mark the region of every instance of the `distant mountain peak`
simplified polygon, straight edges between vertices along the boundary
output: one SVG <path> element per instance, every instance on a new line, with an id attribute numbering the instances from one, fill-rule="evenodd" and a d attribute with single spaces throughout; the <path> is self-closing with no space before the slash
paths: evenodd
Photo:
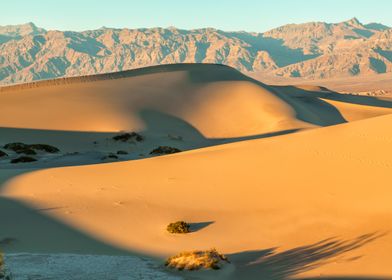
<path id="1" fill-rule="evenodd" d="M 22 25 L 24 25 L 29 26 L 33 28 L 37 28 L 37 26 L 32 22 L 28 22 Z"/>
<path id="2" fill-rule="evenodd" d="M 355 26 L 361 26 L 361 27 L 363 26 L 361 22 L 355 17 L 352 18 L 348 20 L 343 22 L 344 23 L 348 25 Z"/>
<path id="3" fill-rule="evenodd" d="M 3 43 L 13 39 L 17 39 L 28 35 L 36 35 L 46 33 L 46 30 L 42 28 L 37 27 L 33 22 L 28 22 L 23 24 L 13 25 L 0 26 L 0 35 L 6 36 L 0 43 Z"/>

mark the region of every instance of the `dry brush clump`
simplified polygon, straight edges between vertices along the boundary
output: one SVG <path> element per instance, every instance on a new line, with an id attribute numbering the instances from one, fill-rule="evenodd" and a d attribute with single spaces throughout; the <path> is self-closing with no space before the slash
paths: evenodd
<path id="1" fill-rule="evenodd" d="M 159 146 L 151 151 L 150 154 L 153 155 L 171 154 L 181 152 L 181 150 L 177 148 L 168 146 Z"/>
<path id="2" fill-rule="evenodd" d="M 6 270 L 4 260 L 3 254 L 0 251 L 0 279 L 3 280 L 12 280 L 12 275 Z"/>
<path id="3" fill-rule="evenodd" d="M 60 150 L 56 147 L 46 144 L 27 144 L 19 142 L 13 142 L 15 143 L 10 143 L 6 144 L 3 148 L 9 150 L 11 150 L 19 154 L 23 153 L 24 154 L 31 155 L 35 155 L 37 150 L 49 153 L 58 153 Z"/>
<path id="4" fill-rule="evenodd" d="M 117 135 L 112 137 L 113 140 L 117 141 L 126 142 L 130 140 L 140 142 L 144 140 L 144 137 L 141 135 L 135 132 L 130 132 L 132 133 L 125 133 Z"/>
<path id="5" fill-rule="evenodd" d="M 1 150 L 0 151 L 0 158 L 3 157 L 7 157 L 8 155 L 8 154 Z"/>
<path id="6" fill-rule="evenodd" d="M 38 160 L 32 157 L 26 156 L 22 156 L 11 160 L 10 163 L 14 164 L 19 163 L 23 163 L 34 162 Z"/>
<path id="7" fill-rule="evenodd" d="M 108 153 L 110 154 L 104 156 L 103 158 L 102 156 L 102 160 L 117 160 L 118 158 L 118 156 L 112 153 Z"/>
<path id="8" fill-rule="evenodd" d="M 187 223 L 183 221 L 176 221 L 178 222 L 170 223 L 167 227 L 167 231 L 171 233 L 178 233 L 182 234 L 185 233 L 189 233 L 190 231 L 190 225 Z"/>
<path id="9" fill-rule="evenodd" d="M 182 252 L 174 256 L 168 258 L 164 266 L 177 269 L 182 270 L 215 269 L 220 269 L 223 263 L 230 263 L 227 257 L 220 253 L 215 249 L 211 249 L 204 251 L 190 251 Z"/>

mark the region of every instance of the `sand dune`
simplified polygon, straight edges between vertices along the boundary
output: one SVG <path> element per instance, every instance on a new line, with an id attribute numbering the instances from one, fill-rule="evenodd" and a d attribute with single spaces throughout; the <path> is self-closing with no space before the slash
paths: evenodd
<path id="1" fill-rule="evenodd" d="M 99 254 L 132 254 L 148 256 L 159 260 L 183 250 L 216 248 L 227 255 L 232 262 L 220 271 L 178 273 L 182 277 L 236 279 L 280 279 L 330 277 L 345 279 L 349 277 L 392 277 L 392 238 L 389 232 L 392 228 L 392 207 L 390 201 L 392 166 L 391 101 L 359 96 L 340 95 L 323 88 L 273 87 L 256 82 L 227 67 L 208 65 L 180 65 L 167 68 L 152 68 L 139 75 L 129 75 L 120 79 L 55 85 L 42 84 L 35 87 L 1 92 L 0 99 L 3 108 L 0 112 L 2 143 L 13 139 L 34 142 L 42 135 L 44 139 L 65 149 L 89 150 L 92 139 L 107 137 L 120 130 L 136 130 L 151 137 L 151 144 L 158 144 L 163 134 L 172 133 L 184 136 L 184 149 L 191 148 L 187 141 L 205 139 L 199 146 L 211 146 L 177 154 L 140 160 L 80 166 L 62 167 L 38 170 L 40 163 L 29 165 L 32 169 L 19 169 L 21 165 L 0 170 L 2 184 L 0 210 L 2 229 L 0 238 L 10 238 L 5 247 L 6 252 L 49 252 Z M 181 236 L 172 236 L 164 231 L 168 223 L 181 219 L 191 222 L 196 232 Z M 274 132 L 291 131 L 278 137 Z M 234 143 L 215 145 L 229 140 Z"/>

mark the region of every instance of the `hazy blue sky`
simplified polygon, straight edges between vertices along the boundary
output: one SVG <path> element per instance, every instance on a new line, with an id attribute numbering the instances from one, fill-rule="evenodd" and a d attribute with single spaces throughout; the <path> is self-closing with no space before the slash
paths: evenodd
<path id="1" fill-rule="evenodd" d="M 31 21 L 37 25 L 48 29 L 71 30 L 78 30 L 95 29 L 103 26 L 112 27 L 125 27 L 132 28 L 161 26 L 162 27 L 174 26 L 186 29 L 205 27 L 213 27 L 229 31 L 240 30 L 261 32 L 288 23 L 301 23 L 311 21 L 339 22 L 356 16 L 361 22 L 380 22 L 387 25 L 392 26 L 392 0 L 267 0 L 199 0 L 195 1 L 179 0 L 141 0 L 137 1 L 127 0 L 31 0 L 0 0 L 1 15 L 0 20 L 0 25 L 17 24 Z"/>

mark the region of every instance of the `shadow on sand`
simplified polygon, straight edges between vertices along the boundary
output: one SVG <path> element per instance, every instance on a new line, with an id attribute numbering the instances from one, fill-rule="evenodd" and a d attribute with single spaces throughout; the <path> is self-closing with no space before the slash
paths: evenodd
<path id="1" fill-rule="evenodd" d="M 266 249 L 266 250 L 243 252 L 230 255 L 229 258 L 235 264 L 236 268 L 232 279 L 239 279 L 245 276 L 248 279 L 258 279 L 281 280 L 292 279 L 297 275 L 336 261 L 345 262 L 350 262 L 362 257 L 361 255 L 354 258 L 346 259 L 343 254 L 359 248 L 372 242 L 379 238 L 383 237 L 386 233 L 369 233 L 350 240 L 343 240 L 336 238 L 331 238 L 323 240 L 313 244 L 303 246 L 280 252 L 276 252 L 276 248 Z M 337 277 L 339 278 L 326 278 L 329 279 L 378 279 L 376 278 Z M 311 278 L 314 279 L 321 279 L 319 278 Z"/>
<path id="2" fill-rule="evenodd" d="M 214 221 L 207 221 L 209 222 L 204 222 L 192 223 L 188 224 L 190 225 L 190 231 L 192 232 L 196 232 L 201 230 L 205 228 L 214 223 Z"/>

